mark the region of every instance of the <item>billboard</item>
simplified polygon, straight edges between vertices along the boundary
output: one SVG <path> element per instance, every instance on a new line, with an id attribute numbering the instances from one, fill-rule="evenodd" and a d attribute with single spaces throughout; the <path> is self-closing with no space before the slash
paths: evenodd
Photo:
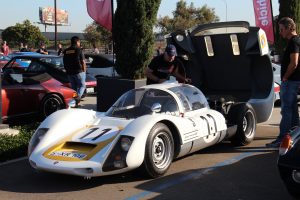
<path id="1" fill-rule="evenodd" d="M 39 15 L 40 21 L 42 24 L 46 24 L 53 25 L 55 24 L 55 15 L 54 8 L 52 7 L 46 7 L 44 8 L 40 7 L 39 10 Z M 57 12 L 57 25 L 68 25 L 68 12 L 65 10 L 57 9 L 56 14 Z"/>

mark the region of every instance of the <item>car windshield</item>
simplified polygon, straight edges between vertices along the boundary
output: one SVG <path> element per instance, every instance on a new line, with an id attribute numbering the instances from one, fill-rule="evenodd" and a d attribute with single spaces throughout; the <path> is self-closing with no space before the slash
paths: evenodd
<path id="1" fill-rule="evenodd" d="M 164 113 L 168 114 L 177 115 L 178 113 L 178 106 L 174 97 L 170 94 L 168 92 L 156 89 L 135 89 L 128 92 L 121 96 L 111 108 L 107 111 L 106 115 L 112 117 L 125 118 L 129 119 L 134 118 L 153 113 L 152 109 L 154 106 L 159 109 L 155 111 L 158 113 Z"/>

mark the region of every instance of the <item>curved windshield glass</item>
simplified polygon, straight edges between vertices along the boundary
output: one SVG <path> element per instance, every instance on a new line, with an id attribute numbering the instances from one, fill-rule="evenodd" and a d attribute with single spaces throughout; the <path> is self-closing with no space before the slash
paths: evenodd
<path id="1" fill-rule="evenodd" d="M 178 112 L 178 106 L 173 96 L 166 92 L 161 90 L 155 89 L 136 89 L 127 92 L 121 96 L 113 106 L 107 111 L 106 115 L 112 117 L 125 118 L 129 119 L 132 118 L 136 118 L 145 115 L 154 113 L 153 109 L 156 108 L 155 111 L 157 113 L 163 113 L 176 115 Z"/>

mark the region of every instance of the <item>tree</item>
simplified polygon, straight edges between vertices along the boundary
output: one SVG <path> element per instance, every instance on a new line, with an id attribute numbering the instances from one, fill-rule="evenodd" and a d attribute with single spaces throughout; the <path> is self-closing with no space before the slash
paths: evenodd
<path id="1" fill-rule="evenodd" d="M 289 17 L 293 19 L 296 24 L 296 30 L 299 35 L 300 31 L 300 1 L 298 0 L 279 0 L 279 11 L 278 22 L 281 18 L 285 17 Z M 280 53 L 282 53 L 284 48 L 286 45 L 286 41 L 285 41 L 280 37 L 279 32 L 278 23 L 277 23 L 276 24 L 276 44 L 275 42 L 276 50 Z"/>
<path id="2" fill-rule="evenodd" d="M 90 43 L 94 45 L 95 44 L 100 42 L 100 39 L 101 33 L 97 31 L 97 24 L 93 22 L 93 23 L 87 26 L 84 31 L 84 38 Z"/>
<path id="3" fill-rule="evenodd" d="M 108 31 L 101 26 L 100 26 L 94 21 L 92 24 L 88 25 L 84 31 L 84 36 L 87 41 L 93 45 L 99 43 L 104 45 L 107 46 L 111 44 L 112 44 L 112 36 L 111 32 Z"/>
<path id="4" fill-rule="evenodd" d="M 115 14 L 113 28 L 113 36 L 115 44 L 114 50 L 116 54 L 116 71 L 124 78 L 133 79 L 143 74 L 143 69 L 148 65 L 153 53 L 154 36 L 153 35 L 153 26 L 155 25 L 157 13 L 161 0 L 117 0 L 117 8 Z"/>
<path id="5" fill-rule="evenodd" d="M 200 8 L 195 8 L 193 3 L 191 3 L 189 7 L 187 4 L 184 0 L 180 0 L 177 4 L 176 9 L 173 13 L 173 18 L 167 17 L 169 16 L 160 17 L 156 25 L 162 35 L 179 30 L 184 30 L 188 28 L 192 27 L 196 25 L 208 23 L 215 22 L 219 21 L 219 17 L 215 14 L 214 8 L 208 8 L 206 4 Z"/>
<path id="6" fill-rule="evenodd" d="M 10 46 L 18 46 L 21 42 L 27 44 L 32 47 L 37 47 L 42 42 L 48 43 L 48 41 L 46 37 L 42 35 L 42 34 L 37 26 L 32 25 L 29 20 L 25 20 L 22 24 L 18 23 L 14 26 L 11 26 L 5 29 L 2 33 L 2 39 L 6 41 L 7 41 Z"/>

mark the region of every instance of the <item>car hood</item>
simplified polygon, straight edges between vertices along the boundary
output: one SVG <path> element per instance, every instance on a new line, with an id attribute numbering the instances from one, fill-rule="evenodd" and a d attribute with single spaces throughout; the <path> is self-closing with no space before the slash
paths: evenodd
<path id="1" fill-rule="evenodd" d="M 89 159 L 102 150 L 106 151 L 110 145 L 113 145 L 122 131 L 132 120 L 125 120 L 103 116 L 95 119 L 91 121 L 86 121 L 78 122 L 76 128 L 71 130 L 61 127 L 55 127 L 49 128 L 47 135 L 43 139 L 39 145 L 39 152 L 41 152 L 43 156 L 49 159 L 56 160 L 75 160 L 82 159 L 87 160 Z M 67 154 L 74 156 L 74 152 L 78 157 L 72 157 L 70 158 Z M 57 130 L 62 131 L 59 134 Z"/>

